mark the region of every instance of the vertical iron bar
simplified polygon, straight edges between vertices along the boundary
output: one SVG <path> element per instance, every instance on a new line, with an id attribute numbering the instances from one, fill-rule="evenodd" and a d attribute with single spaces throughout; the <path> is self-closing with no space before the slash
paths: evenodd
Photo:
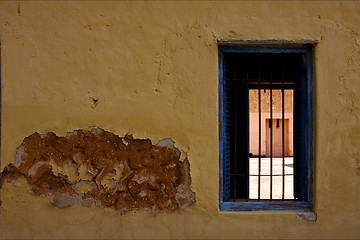
<path id="1" fill-rule="evenodd" d="M 260 66 L 259 64 L 258 75 L 258 83 L 259 87 L 258 92 L 259 112 L 259 146 L 258 171 L 258 201 L 260 201 L 260 191 L 261 183 L 260 185 L 261 177 L 261 82 L 260 84 L 261 78 Z"/>
<path id="2" fill-rule="evenodd" d="M 282 66 L 282 200 L 284 200 L 285 196 L 285 132 L 284 125 L 285 115 L 285 106 L 284 108 L 285 102 L 285 98 L 284 79 L 284 66 Z"/>
<path id="3" fill-rule="evenodd" d="M 249 192 L 250 176 L 250 166 L 249 149 L 249 145 L 248 146 L 248 152 L 247 156 L 248 166 L 248 175 L 247 177 L 248 181 L 246 185 L 246 200 L 248 203 L 249 199 Z M 248 118 L 249 120 L 250 112 L 250 108 L 249 103 L 250 105 L 249 94 L 248 77 L 248 64 L 246 64 L 246 84 L 248 96 Z M 248 144 L 251 144 L 250 143 L 249 134 L 250 128 L 248 127 Z M 248 119 L 248 125 L 249 127 L 250 126 L 250 122 Z"/>
<path id="4" fill-rule="evenodd" d="M 272 200 L 272 193 L 273 175 L 272 177 L 273 171 L 273 104 L 272 87 L 272 70 L 271 68 L 270 77 L 270 119 L 271 123 L 270 136 L 270 200 Z"/>
<path id="5" fill-rule="evenodd" d="M 234 193 L 233 200 L 234 202 L 236 201 L 237 187 L 236 189 L 237 177 L 237 150 L 237 119 L 238 115 L 237 106 L 237 82 L 236 79 L 234 84 L 235 86 L 235 122 L 234 130 L 235 134 L 235 142 L 234 159 Z M 235 80 L 236 78 L 236 71 L 235 73 Z"/>

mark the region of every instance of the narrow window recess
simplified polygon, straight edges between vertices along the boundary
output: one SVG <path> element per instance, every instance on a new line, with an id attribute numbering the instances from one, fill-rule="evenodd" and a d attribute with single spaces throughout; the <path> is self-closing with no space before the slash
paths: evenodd
<path id="1" fill-rule="evenodd" d="M 314 110 L 312 49 L 316 42 L 312 41 L 298 43 L 282 42 L 245 42 L 219 42 L 219 122 L 220 137 L 219 141 L 220 161 L 220 210 L 225 211 L 254 210 L 279 210 L 312 209 L 313 189 L 313 122 Z"/>

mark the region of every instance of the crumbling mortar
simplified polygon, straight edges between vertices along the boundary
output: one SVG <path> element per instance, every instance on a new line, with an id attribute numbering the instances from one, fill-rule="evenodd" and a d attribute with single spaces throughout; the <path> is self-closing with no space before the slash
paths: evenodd
<path id="1" fill-rule="evenodd" d="M 172 212 L 185 209 L 195 202 L 195 194 L 190 188 L 191 181 L 190 172 L 190 166 L 188 160 L 180 161 L 181 152 L 174 146 L 174 142 L 169 138 L 160 140 L 156 145 L 152 145 L 150 139 L 134 139 L 130 134 L 122 138 L 110 132 L 98 128 L 90 131 L 82 130 L 76 130 L 63 137 L 58 137 L 52 132 L 45 134 L 35 133 L 25 138 L 23 142 L 16 151 L 15 163 L 7 164 L 2 173 L 2 183 L 20 178 L 26 178 L 36 195 L 50 195 L 54 196 L 53 202 L 57 208 L 61 208 L 77 204 L 88 206 L 94 204 L 100 207 L 109 207 L 114 208 L 123 213 L 128 211 L 141 209 L 157 213 L 162 211 L 167 212 Z"/>

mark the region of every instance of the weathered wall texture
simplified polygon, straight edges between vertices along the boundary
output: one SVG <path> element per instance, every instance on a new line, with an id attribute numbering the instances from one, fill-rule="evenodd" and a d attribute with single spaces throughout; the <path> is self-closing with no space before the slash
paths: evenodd
<path id="1" fill-rule="evenodd" d="M 26 138 L 17 150 L 15 163 L 11 163 L 5 166 L 2 175 L 2 182 L 10 182 L 19 178 L 26 178 L 35 195 L 42 195 L 54 196 L 53 202 L 56 207 L 61 208 L 80 203 L 84 206 L 90 206 L 94 204 L 100 207 L 111 207 L 122 213 L 133 210 L 145 210 L 150 211 L 154 214 L 161 212 L 172 212 L 185 209 L 195 202 L 195 195 L 190 189 L 191 180 L 188 160 L 180 161 L 180 151 L 174 147 L 174 142 L 169 138 L 161 140 L 154 146 L 149 139 L 144 140 L 134 139 L 131 135 L 127 135 L 123 138 L 104 130 L 97 128 L 90 131 L 77 130 L 67 134 L 66 137 L 58 137 L 52 132 L 45 134 L 35 133 Z"/>
<path id="2" fill-rule="evenodd" d="M 360 238 L 360 126 L 360 81 L 360 41 L 359 37 L 360 3 L 355 1 L 298 1 L 218 1 L 150 1 L 108 1 L 104 2 L 84 1 L 0 1 L 1 76 L 2 92 L 1 171 L 8 163 L 14 163 L 16 150 L 25 138 L 35 132 L 43 133 L 54 132 L 58 137 L 77 129 L 89 130 L 98 127 L 120 136 L 131 135 L 136 139 L 150 139 L 153 145 L 163 138 L 171 138 L 181 153 L 181 161 L 187 158 L 190 164 L 191 188 L 196 194 L 196 203 L 183 211 L 153 215 L 143 210 L 132 211 L 122 215 L 113 208 L 85 207 L 79 204 L 60 209 L 51 204 L 52 196 L 36 196 L 25 178 L 3 183 L 1 191 L 0 238 L 268 238 Z M 307 39 L 320 41 L 315 48 L 315 163 L 314 210 L 318 215 L 317 222 L 296 221 L 296 213 L 291 211 L 246 212 L 228 213 L 218 211 L 218 175 L 219 169 L 218 146 L 218 65 L 217 40 L 266 40 L 271 39 L 295 40 Z"/>

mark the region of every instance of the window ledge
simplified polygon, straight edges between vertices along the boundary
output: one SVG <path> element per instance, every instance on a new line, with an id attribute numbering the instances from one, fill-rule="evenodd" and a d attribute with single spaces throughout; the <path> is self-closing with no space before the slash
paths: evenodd
<path id="1" fill-rule="evenodd" d="M 257 202 L 228 202 L 220 203 L 219 207 L 220 211 L 254 211 L 275 210 L 309 210 L 312 208 L 312 204 L 310 202 L 294 201 L 273 201 L 259 202 L 255 201 Z"/>

